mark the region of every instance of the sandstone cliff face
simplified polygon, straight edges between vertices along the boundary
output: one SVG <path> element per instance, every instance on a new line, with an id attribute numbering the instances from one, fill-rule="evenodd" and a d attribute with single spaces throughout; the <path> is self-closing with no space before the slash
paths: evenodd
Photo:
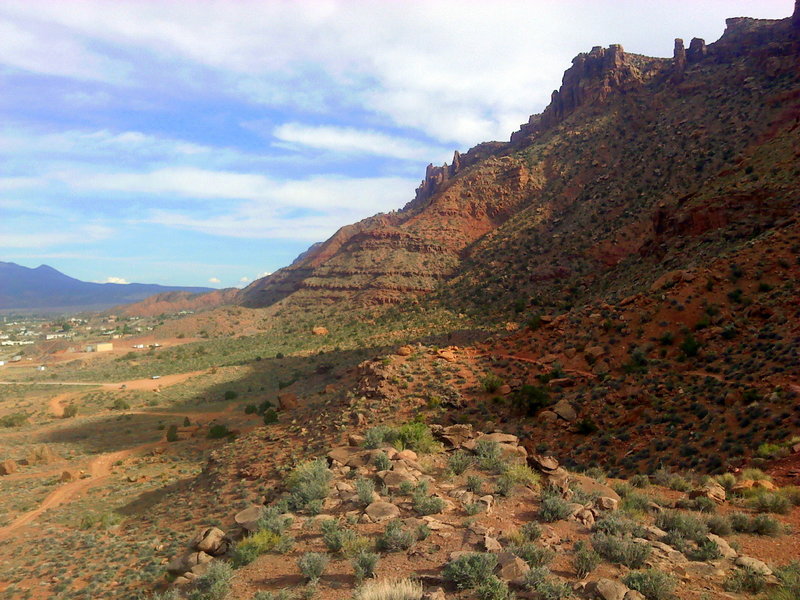
<path id="1" fill-rule="evenodd" d="M 138 303 L 121 306 L 111 310 L 116 315 L 145 317 L 177 313 L 181 311 L 191 311 L 195 312 L 212 309 L 221 306 L 235 303 L 238 297 L 239 290 L 235 288 L 229 288 L 211 292 L 194 294 L 186 292 L 169 292 L 152 296 Z"/>
<path id="2" fill-rule="evenodd" d="M 283 301 L 295 306 L 347 302 L 370 305 L 401 302 L 439 289 L 440 297 L 485 303 L 535 288 L 552 297 L 564 294 L 564 288 L 587 289 L 601 281 L 620 283 L 613 270 L 638 260 L 638 277 L 646 278 L 659 260 L 692 261 L 684 235 L 713 242 L 716 253 L 743 231 L 771 226 L 796 204 L 786 192 L 766 185 L 791 173 L 790 161 L 774 165 L 775 172 L 753 183 L 745 170 L 768 169 L 763 155 L 793 157 L 791 126 L 799 108 L 797 14 L 781 21 L 729 18 L 724 36 L 713 45 L 695 37 L 687 48 L 677 39 L 672 59 L 650 58 L 624 52 L 621 46 L 597 47 L 576 57 L 544 113 L 534 116 L 506 143 L 484 143 L 463 154 L 455 153 L 452 164 L 428 168 L 414 199 L 398 212 L 376 216 L 346 227 L 286 268 L 244 289 L 239 300 L 247 306 L 266 306 Z"/>

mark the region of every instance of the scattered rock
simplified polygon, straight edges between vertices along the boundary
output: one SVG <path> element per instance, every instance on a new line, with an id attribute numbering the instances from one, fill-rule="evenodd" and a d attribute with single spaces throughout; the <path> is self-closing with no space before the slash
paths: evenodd
<path id="1" fill-rule="evenodd" d="M 624 600 L 629 588 L 620 582 L 605 578 L 601 578 L 589 586 L 596 597 L 605 600 Z"/>
<path id="2" fill-rule="evenodd" d="M 710 499 L 719 504 L 725 502 L 726 498 L 726 493 L 724 488 L 717 482 L 713 480 L 710 480 L 700 488 L 692 491 L 689 496 L 690 498 L 705 497 Z"/>
<path id="3" fill-rule="evenodd" d="M 763 562 L 755 558 L 744 556 L 739 556 L 735 561 L 735 565 L 744 568 L 748 568 L 766 576 L 772 575 L 771 569 Z"/>
<path id="4" fill-rule="evenodd" d="M 281 410 L 289 410 L 297 408 L 298 404 L 299 404 L 297 395 L 291 392 L 286 392 L 278 395 L 278 405 Z"/>
<path id="5" fill-rule="evenodd" d="M 552 407 L 552 411 L 558 416 L 563 419 L 567 421 L 574 421 L 577 417 L 577 413 L 570 403 L 563 399 Z"/>
<path id="6" fill-rule="evenodd" d="M 372 521 L 378 523 L 394 519 L 400 517 L 400 511 L 398 507 L 393 504 L 386 502 L 381 501 L 377 502 L 373 502 L 366 508 L 365 513 Z"/>
<path id="7" fill-rule="evenodd" d="M 257 527 L 257 523 L 263 514 L 264 508 L 262 505 L 253 505 L 241 511 L 234 516 L 234 519 L 236 523 L 248 531 L 254 531 Z"/>
<path id="8" fill-rule="evenodd" d="M 410 356 L 413 352 L 413 351 L 412 347 L 408 345 L 404 345 L 404 346 L 399 347 L 396 353 L 397 355 L 402 356 Z"/>
<path id="9" fill-rule="evenodd" d="M 195 549 L 206 553 L 212 556 L 220 556 L 228 551 L 231 541 L 222 530 L 216 527 L 211 527 L 200 531 L 191 542 L 191 546 Z"/>
<path id="10" fill-rule="evenodd" d="M 0 476 L 5 475 L 9 475 L 19 470 L 16 461 L 10 459 L 6 459 L 0 463 Z"/>
<path id="11" fill-rule="evenodd" d="M 329 332 L 327 328 L 322 326 L 314 326 L 311 331 L 313 335 L 321 336 L 328 335 Z"/>
<path id="12" fill-rule="evenodd" d="M 715 543 L 718 547 L 723 558 L 732 559 L 738 557 L 738 552 L 731 547 L 726 540 L 721 537 L 714 534 L 708 534 L 707 539 Z"/>

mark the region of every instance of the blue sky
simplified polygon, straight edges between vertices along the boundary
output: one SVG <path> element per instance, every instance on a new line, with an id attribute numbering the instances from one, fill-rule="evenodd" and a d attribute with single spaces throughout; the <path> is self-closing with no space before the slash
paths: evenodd
<path id="1" fill-rule="evenodd" d="M 632 1 L 349 1 L 78 1 L 2 0 L 0 14 L 0 259 L 33 267 L 45 263 L 83 280 L 158 283 L 176 285 L 241 286 L 286 264 L 315 241 L 325 240 L 344 224 L 401 207 L 411 199 L 428 163 L 441 164 L 483 140 L 505 140 L 531 114 L 542 110 L 574 55 L 595 45 L 622 44 L 628 52 L 671 57 L 674 37 L 704 37 L 709 43 L 721 36 L 726 16 L 781 18 L 792 14 L 793 0 Z"/>

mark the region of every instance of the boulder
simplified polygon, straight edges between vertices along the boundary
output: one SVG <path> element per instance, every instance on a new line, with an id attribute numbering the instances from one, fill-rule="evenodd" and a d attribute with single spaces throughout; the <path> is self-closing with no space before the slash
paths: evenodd
<path id="1" fill-rule="evenodd" d="M 328 335 L 329 332 L 327 328 L 323 326 L 314 326 L 311 331 L 313 335 L 321 336 Z"/>
<path id="2" fill-rule="evenodd" d="M 537 454 L 533 454 L 528 457 L 528 464 L 534 468 L 545 473 L 552 472 L 559 468 L 559 463 L 553 456 L 545 456 Z"/>
<path id="3" fill-rule="evenodd" d="M 597 499 L 596 504 L 598 507 L 604 510 L 613 511 L 617 510 L 619 503 L 619 501 L 613 498 L 602 496 Z"/>
<path id="4" fill-rule="evenodd" d="M 735 561 L 735 565 L 743 568 L 747 568 L 766 576 L 772 575 L 771 569 L 763 562 L 755 558 L 744 556 L 739 556 Z"/>
<path id="5" fill-rule="evenodd" d="M 576 474 L 571 474 L 571 481 L 574 487 L 588 494 L 592 494 L 599 497 L 598 502 L 604 498 L 614 500 L 618 505 L 621 501 L 620 496 L 609 486 L 602 484 L 591 478 L 584 475 Z M 606 510 L 615 510 L 612 508 L 606 508 Z"/>
<path id="6" fill-rule="evenodd" d="M 70 482 L 78 480 L 81 476 L 77 470 L 64 470 L 60 477 L 60 482 Z"/>
<path id="7" fill-rule="evenodd" d="M 447 444 L 454 448 L 459 448 L 465 442 L 473 438 L 473 429 L 471 424 L 458 424 L 446 427 L 445 427 L 438 433 L 438 437 Z"/>
<path id="8" fill-rule="evenodd" d="M 456 358 L 455 354 L 452 350 L 448 349 L 444 349 L 437 351 L 437 358 L 443 359 L 447 362 L 455 362 Z"/>
<path id="9" fill-rule="evenodd" d="M 61 459 L 47 446 L 43 445 L 44 446 L 37 446 L 30 451 L 27 457 L 27 465 L 47 464 L 51 464 Z"/>
<path id="10" fill-rule="evenodd" d="M 510 444 L 517 445 L 519 442 L 519 438 L 515 435 L 498 432 L 488 434 L 482 434 L 478 436 L 477 441 L 484 441 L 495 442 L 499 444 Z"/>
<path id="11" fill-rule="evenodd" d="M 393 504 L 386 502 L 380 501 L 371 503 L 366 509 L 365 512 L 373 522 L 379 523 L 397 518 L 400 516 L 400 511 L 398 507 Z"/>
<path id="12" fill-rule="evenodd" d="M 502 552 L 497 555 L 500 567 L 499 576 L 502 580 L 513 581 L 521 580 L 530 570 L 530 566 L 522 559 L 508 552 Z"/>
<path id="13" fill-rule="evenodd" d="M 713 480 L 709 480 L 700 488 L 694 490 L 689 494 L 690 498 L 706 497 L 719 504 L 725 502 L 726 498 L 726 493 L 724 488 L 717 482 Z"/>
<path id="14" fill-rule="evenodd" d="M 405 460 L 416 461 L 418 458 L 417 454 L 413 451 L 409 449 L 405 449 L 397 453 L 392 459 L 395 460 Z"/>
<path id="15" fill-rule="evenodd" d="M 400 356 L 410 356 L 413 352 L 413 351 L 412 347 L 408 345 L 404 345 L 404 346 L 399 347 L 396 353 Z"/>
<path id="16" fill-rule="evenodd" d="M 732 559 L 736 558 L 738 556 L 738 552 L 731 547 L 726 540 L 721 537 L 714 534 L 708 534 L 707 539 L 715 543 L 718 547 L 723 558 Z"/>
<path id="17" fill-rule="evenodd" d="M 557 416 L 567 421 L 574 421 L 577 417 L 577 413 L 570 403 L 562 398 L 558 403 L 554 405 L 551 409 Z"/>
<path id="18" fill-rule="evenodd" d="M 550 410 L 545 410 L 538 414 L 540 420 L 548 423 L 552 423 L 558 421 L 558 415 L 554 412 Z"/>
<path id="19" fill-rule="evenodd" d="M 361 448 L 352 446 L 344 446 L 335 448 L 328 452 L 327 457 L 331 460 L 339 463 L 343 465 L 355 468 L 367 466 L 370 462 L 371 457 L 373 452 L 377 453 L 378 451 L 365 450 Z"/>
<path id="20" fill-rule="evenodd" d="M 502 546 L 497 539 L 491 536 L 487 533 L 484 537 L 483 542 L 484 547 L 487 552 L 498 552 L 502 550 Z"/>
<path id="21" fill-rule="evenodd" d="M 629 588 L 621 582 L 605 578 L 602 578 L 590 585 L 592 591 L 595 597 L 604 600 L 624 600 Z"/>
<path id="22" fill-rule="evenodd" d="M 230 545 L 230 541 L 222 530 L 216 527 L 212 527 L 201 530 L 192 540 L 190 545 L 195 549 L 206 553 L 212 556 L 219 556 L 226 553 Z"/>
<path id="23" fill-rule="evenodd" d="M 257 527 L 257 523 L 263 514 L 264 508 L 262 505 L 253 505 L 237 513 L 234 517 L 236 523 L 248 531 L 255 531 Z"/>
<path id="24" fill-rule="evenodd" d="M 18 470 L 18 466 L 16 462 L 10 459 L 6 459 L 0 463 L 0 476 L 5 475 L 10 475 Z"/>
<path id="25" fill-rule="evenodd" d="M 379 476 L 385 485 L 390 488 L 398 488 L 401 484 L 406 483 L 415 484 L 416 480 L 412 475 L 406 472 L 394 471 L 381 471 Z"/>
<path id="26" fill-rule="evenodd" d="M 299 404 L 297 395 L 291 392 L 286 392 L 278 395 L 278 405 L 281 410 L 289 410 L 297 408 L 298 404 Z"/>

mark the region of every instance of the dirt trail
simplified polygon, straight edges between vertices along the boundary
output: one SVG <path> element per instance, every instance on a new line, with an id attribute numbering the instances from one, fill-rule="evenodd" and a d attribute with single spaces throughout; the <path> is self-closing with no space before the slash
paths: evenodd
<path id="1" fill-rule="evenodd" d="M 165 442 L 161 441 L 147 443 L 131 448 L 98 456 L 91 461 L 88 466 L 90 477 L 63 484 L 46 497 L 39 507 L 21 515 L 7 526 L 0 528 L 0 541 L 5 540 L 16 531 L 31 522 L 47 510 L 69 501 L 79 494 L 100 483 L 111 474 L 111 467 L 116 461 L 123 460 L 132 454 L 162 445 Z"/>

